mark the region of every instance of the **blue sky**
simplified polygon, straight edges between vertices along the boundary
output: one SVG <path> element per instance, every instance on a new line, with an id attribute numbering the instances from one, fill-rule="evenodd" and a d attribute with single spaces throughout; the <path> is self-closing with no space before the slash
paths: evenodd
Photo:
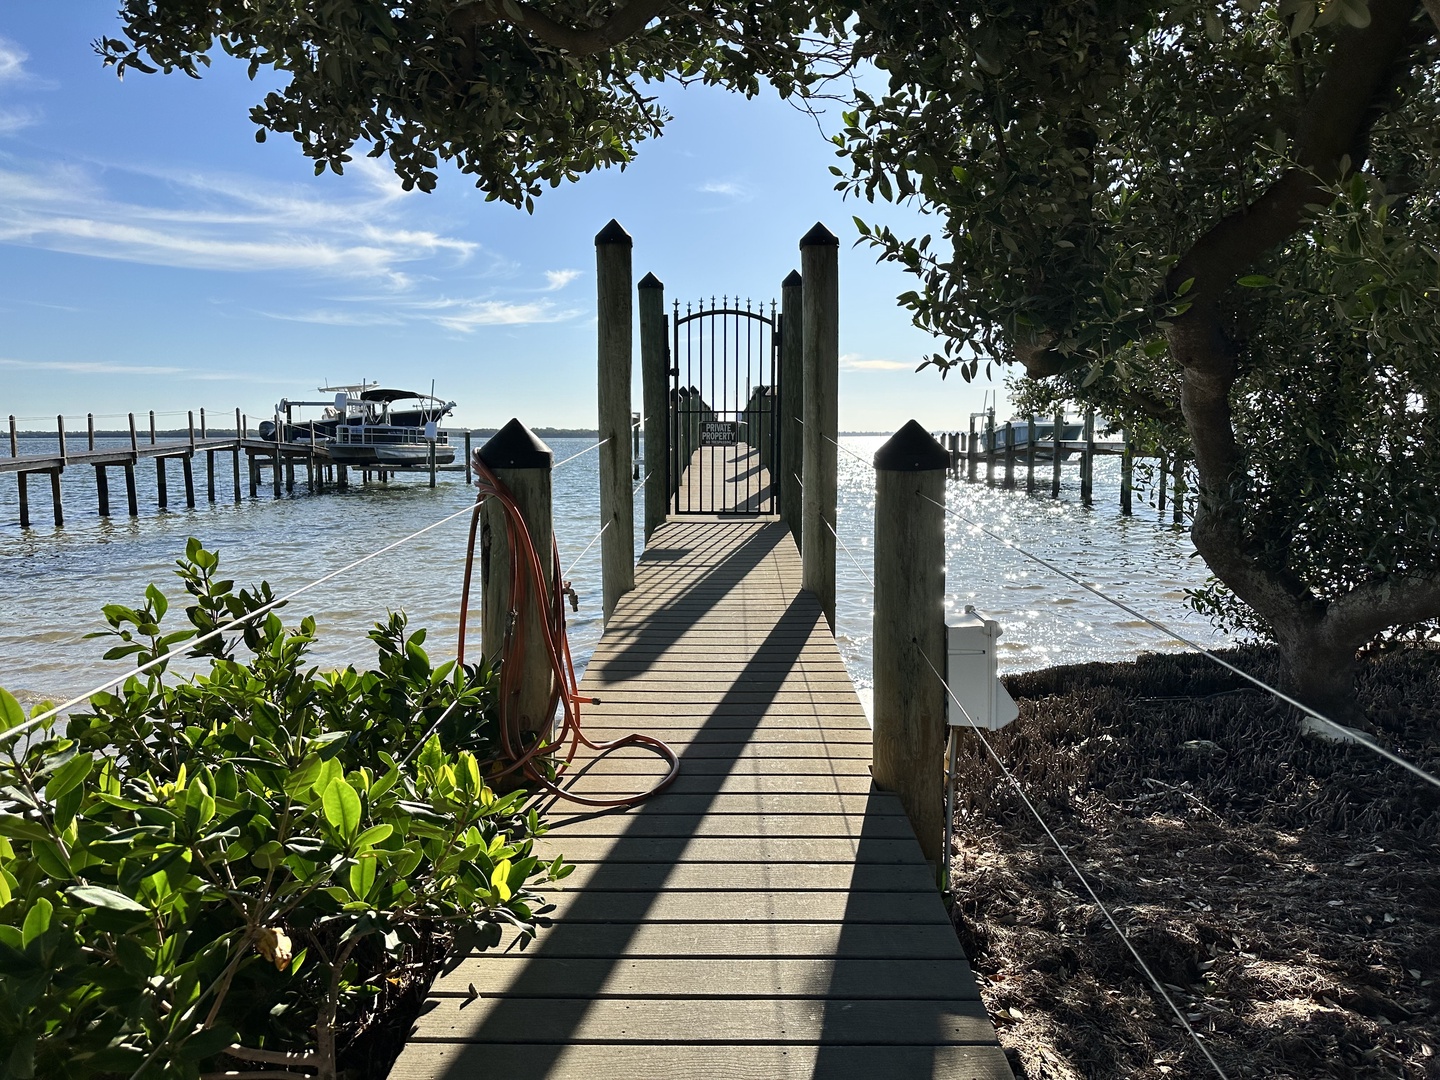
<path id="1" fill-rule="evenodd" d="M 842 201 L 828 172 L 834 150 L 811 119 L 769 95 L 751 101 L 714 89 L 661 89 L 675 120 L 628 170 L 597 173 L 541 196 L 533 216 L 485 200 L 458 172 L 443 169 L 436 194 L 404 193 L 384 167 L 367 160 L 321 178 L 287 137 L 256 144 L 247 109 L 264 95 L 266 74 L 250 83 L 241 65 L 220 54 L 206 79 L 131 74 L 122 84 L 92 53 L 91 40 L 116 30 L 113 2 L 6 0 L 0 19 L 0 416 L 107 415 L 144 410 L 266 413 L 280 397 L 308 398 L 322 381 L 366 378 L 426 388 L 458 401 L 457 422 L 474 426 L 499 424 L 514 414 L 532 425 L 594 426 L 594 234 L 613 216 L 633 235 L 635 279 L 652 270 L 665 283 L 668 299 L 727 293 L 769 299 L 798 260 L 797 240 L 819 219 L 841 236 L 841 424 L 844 429 L 892 430 L 913 416 L 932 428 L 962 427 L 987 388 L 912 370 L 933 344 L 893 303 L 908 278 L 853 244 L 855 213 L 917 234 L 939 230 L 908 210 Z"/>

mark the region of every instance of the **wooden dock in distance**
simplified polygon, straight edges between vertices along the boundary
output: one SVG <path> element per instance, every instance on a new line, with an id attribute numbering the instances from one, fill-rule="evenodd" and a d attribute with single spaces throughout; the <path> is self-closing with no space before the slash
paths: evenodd
<path id="1" fill-rule="evenodd" d="M 636 589 L 620 599 L 582 682 L 581 692 L 600 699 L 584 709 L 586 731 L 602 740 L 638 730 L 664 738 L 681 755 L 681 774 L 668 791 L 630 810 L 589 813 L 571 803 L 554 805 L 545 849 L 576 864 L 576 872 L 553 894 L 554 921 L 525 952 L 478 954 L 438 981 L 391 1080 L 451 1080 L 492 1075 L 521 1080 L 606 1077 L 616 1080 L 870 1080 L 877 1077 L 1000 1080 L 1011 1076 L 927 864 L 897 798 L 871 785 L 869 727 L 815 595 L 800 590 L 801 563 L 788 529 L 775 518 L 671 520 L 656 529 L 636 569 Z M 656 758 L 629 749 L 579 770 L 572 787 L 585 795 L 643 791 L 664 772 Z"/>

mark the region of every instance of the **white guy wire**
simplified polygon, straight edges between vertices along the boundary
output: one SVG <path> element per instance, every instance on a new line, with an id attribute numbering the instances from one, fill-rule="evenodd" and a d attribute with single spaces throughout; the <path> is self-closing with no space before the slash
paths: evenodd
<path id="1" fill-rule="evenodd" d="M 0 733 L 0 739 L 9 739 L 23 733 L 100 693 L 127 681 L 130 677 L 177 658 L 195 647 L 278 607 L 285 603 L 455 519 L 478 511 L 480 504 L 476 503 L 455 512 L 315 580 L 240 617 L 186 642 L 182 648 L 169 651 L 111 679 L 78 696 L 74 697 Z"/>
<path id="2" fill-rule="evenodd" d="M 960 710 L 995 762 L 1101 912 L 1141 969 L 1217 1074 L 1223 1080 L 1229 1080 L 1226 1074 L 1144 960 L 1064 846 L 1059 840 L 1024 791 L 1018 780 L 1006 765 L 947 683 L 922 650 L 916 645 L 917 653 L 940 682 L 950 699 Z M 951 854 L 948 850 L 944 855 L 948 862 Z"/>
<path id="3" fill-rule="evenodd" d="M 562 580 L 568 578 L 579 563 L 583 560 L 585 556 L 594 546 L 611 524 L 607 521 L 595 535 L 567 569 L 562 574 Z"/>
<path id="4" fill-rule="evenodd" d="M 577 453 L 552 466 L 552 471 L 558 469 L 604 445 L 610 440 L 607 437 Z"/>
<path id="5" fill-rule="evenodd" d="M 632 496 L 639 493 L 640 491 L 654 474 L 653 470 L 646 474 L 632 490 Z"/>
<path id="6" fill-rule="evenodd" d="M 1345 727 L 1222 658 L 1202 645 L 1161 622 L 1142 613 L 1122 601 L 1112 597 L 1058 566 L 1018 545 L 971 518 L 917 491 L 922 498 L 969 525 L 1112 605 L 1194 649 L 1228 670 L 1335 730 L 1342 738 L 1355 741 L 1436 787 L 1440 787 L 1440 778 L 1381 746 L 1359 732 Z"/>
<path id="7" fill-rule="evenodd" d="M 857 569 L 874 590 L 876 586 L 874 581 L 838 534 L 833 526 L 822 515 L 821 519 L 836 540 L 845 551 Z"/>

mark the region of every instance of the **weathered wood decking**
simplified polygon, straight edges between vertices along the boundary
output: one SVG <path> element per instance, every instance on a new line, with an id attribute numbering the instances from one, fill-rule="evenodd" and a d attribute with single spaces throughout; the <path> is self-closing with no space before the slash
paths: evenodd
<path id="1" fill-rule="evenodd" d="M 392 1073 L 393 1080 L 596 1078 L 600 1080 L 808 1080 L 1011 1077 L 953 931 L 898 799 L 873 789 L 869 775 L 870 736 L 865 717 L 814 595 L 801 592 L 799 555 L 785 526 L 773 520 L 681 520 L 658 528 L 637 568 L 636 589 L 620 601 L 586 672 L 581 690 L 601 700 L 585 709 L 586 731 L 601 740 L 639 729 L 667 740 L 681 755 L 682 771 L 672 789 L 632 810 L 596 814 L 557 804 L 545 847 L 578 867 L 554 895 L 554 921 L 524 953 L 485 952 L 436 982 L 431 1004 Z M 653 757 L 627 750 L 586 769 L 573 786 L 584 793 L 625 793 L 642 789 L 664 772 Z"/>

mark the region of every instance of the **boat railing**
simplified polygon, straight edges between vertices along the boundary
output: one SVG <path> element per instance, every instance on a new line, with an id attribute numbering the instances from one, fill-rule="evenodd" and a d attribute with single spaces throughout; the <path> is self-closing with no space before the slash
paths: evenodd
<path id="1" fill-rule="evenodd" d="M 423 427 L 398 427 L 390 425 L 339 425 L 334 431 L 333 442 L 339 445 L 405 445 L 409 444 L 428 445 L 427 429 Z M 434 441 L 439 446 L 448 445 L 448 433 L 443 430 L 437 430 Z"/>

